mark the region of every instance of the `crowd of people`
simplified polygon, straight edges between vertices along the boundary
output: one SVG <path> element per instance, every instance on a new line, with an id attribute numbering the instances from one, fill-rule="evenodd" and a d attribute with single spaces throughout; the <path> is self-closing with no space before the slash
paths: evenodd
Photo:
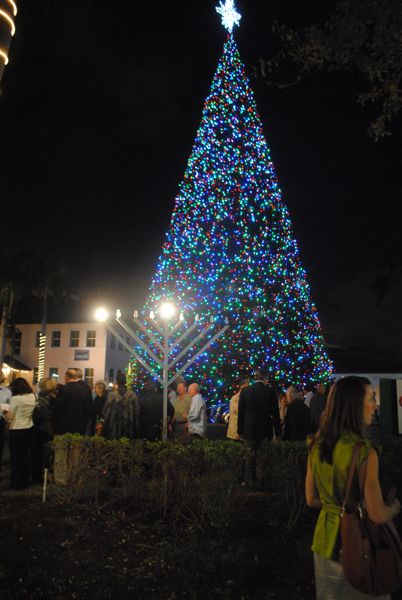
<path id="1" fill-rule="evenodd" d="M 281 439 L 288 441 L 305 441 L 308 435 L 318 430 L 321 415 L 325 409 L 328 390 L 322 383 L 318 383 L 315 388 L 311 385 L 301 389 L 291 385 L 284 391 L 278 391 L 277 387 L 270 379 L 267 373 L 259 369 L 254 373 L 253 384 L 248 378 L 239 382 L 238 389 L 230 402 L 230 410 L 227 437 L 236 441 L 242 440 L 244 444 L 249 450 L 245 473 L 245 485 L 251 488 L 256 487 L 256 466 L 257 452 L 264 440 Z"/>
<path id="2" fill-rule="evenodd" d="M 112 389 L 102 381 L 96 383 L 93 391 L 83 379 L 81 368 L 70 368 L 65 373 L 63 386 L 53 378 L 47 378 L 40 382 L 38 395 L 34 393 L 28 382 L 21 378 L 14 380 L 10 386 L 0 386 L 0 404 L 9 410 L 0 410 L 0 470 L 5 433 L 8 427 L 11 464 L 11 487 L 18 490 L 32 483 L 42 483 L 43 469 L 50 467 L 52 455 L 50 445 L 55 434 L 74 433 L 90 436 L 100 435 L 108 439 L 145 439 L 151 441 L 161 440 L 163 427 L 163 394 L 153 379 L 146 379 L 138 395 L 128 386 L 125 373 L 119 373 Z M 256 370 L 252 383 L 249 378 L 241 380 L 230 404 L 227 438 L 242 442 L 249 450 L 244 478 L 246 486 L 253 488 L 256 484 L 256 463 L 258 450 L 265 439 L 279 438 L 289 441 L 305 441 L 308 435 L 318 430 L 321 415 L 325 409 L 328 390 L 322 383 L 301 389 L 291 386 L 280 393 L 264 371 Z M 207 434 L 207 408 L 199 385 L 193 381 L 189 386 L 183 377 L 169 390 L 167 410 L 167 429 L 169 438 L 182 441 L 205 438 Z"/>
<path id="3" fill-rule="evenodd" d="M 146 379 L 139 395 L 128 387 L 125 374 L 120 372 L 112 389 L 103 382 L 97 382 L 94 387 L 94 393 L 83 379 L 81 368 L 71 368 L 66 371 L 64 385 L 59 384 L 54 378 L 47 378 L 40 382 L 38 395 L 24 378 L 16 378 L 8 387 L 2 384 L 0 388 L 0 471 L 6 430 L 8 430 L 11 468 L 10 488 L 15 490 L 27 488 L 30 484 L 42 484 L 44 469 L 51 467 L 52 457 L 51 442 L 56 434 L 73 433 L 89 436 L 99 435 L 109 439 L 143 439 L 151 441 L 161 440 L 163 428 L 163 394 L 152 379 Z M 174 389 L 170 390 L 167 408 L 168 434 L 170 438 L 180 440 L 202 439 L 206 436 L 207 424 L 206 404 L 201 394 L 200 386 L 196 383 L 187 384 L 182 378 Z"/>
<path id="4" fill-rule="evenodd" d="M 253 487 L 256 483 L 256 462 L 258 450 L 264 440 L 283 439 L 289 441 L 307 441 L 309 450 L 305 487 L 306 501 L 309 506 L 320 509 L 313 540 L 314 563 L 317 600 L 344 598 L 362 599 L 368 597 L 351 586 L 345 575 L 340 558 L 339 530 L 341 514 L 352 457 L 359 449 L 356 477 L 350 501 L 356 504 L 363 497 L 369 518 L 376 523 L 384 523 L 399 513 L 401 503 L 393 496 L 384 502 L 379 482 L 377 454 L 371 445 L 368 433 L 376 408 L 374 392 L 368 379 L 354 376 L 345 377 L 328 387 L 321 383 L 301 389 L 291 386 L 279 393 L 265 372 L 258 370 L 252 383 L 247 378 L 239 382 L 238 389 L 231 399 L 227 437 L 237 443 L 242 441 L 248 450 L 244 470 L 244 484 Z M 127 386 L 125 374 L 119 374 L 112 391 L 102 382 L 98 382 L 93 393 L 83 378 L 79 368 L 66 370 L 64 386 L 49 377 L 42 382 L 37 396 L 24 378 L 16 378 L 8 388 L 2 380 L 0 387 L 0 470 L 5 428 L 9 427 L 9 441 L 11 464 L 11 489 L 22 489 L 33 483 L 42 483 L 43 470 L 51 464 L 50 442 L 57 433 L 79 433 L 83 435 L 102 435 L 110 440 L 119 438 L 156 440 L 161 438 L 163 419 L 163 396 L 153 380 L 146 380 L 139 395 Z M 206 438 L 207 424 L 206 405 L 197 382 L 188 385 L 181 379 L 169 393 L 168 412 L 169 436 L 177 441 Z"/>

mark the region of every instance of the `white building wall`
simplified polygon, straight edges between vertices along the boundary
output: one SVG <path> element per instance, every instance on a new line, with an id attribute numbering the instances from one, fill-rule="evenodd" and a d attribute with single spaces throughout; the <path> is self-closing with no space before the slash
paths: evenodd
<path id="1" fill-rule="evenodd" d="M 129 357 L 128 351 L 120 349 L 117 340 L 114 349 L 110 348 L 111 337 L 103 323 L 95 322 L 87 322 L 85 323 L 51 323 L 47 324 L 46 332 L 45 377 L 49 377 L 50 369 L 57 369 L 60 383 L 64 383 L 64 373 L 69 368 L 80 367 L 85 375 L 85 369 L 93 369 L 93 379 L 94 383 L 99 380 L 109 381 L 109 370 L 113 368 L 114 378 L 119 370 L 123 371 L 127 368 Z M 39 350 L 36 346 L 36 337 L 41 328 L 40 324 L 17 324 L 17 329 L 22 333 L 20 354 L 14 357 L 32 368 L 38 367 L 39 355 Z M 70 337 L 71 331 L 79 331 L 79 342 L 77 347 L 70 347 Z M 60 331 L 60 347 L 52 347 L 52 335 L 53 331 Z M 87 331 L 95 331 L 95 347 L 87 346 Z M 32 370 L 31 376 L 27 377 L 32 384 L 34 373 Z M 6 352 L 11 354 L 11 347 Z"/>

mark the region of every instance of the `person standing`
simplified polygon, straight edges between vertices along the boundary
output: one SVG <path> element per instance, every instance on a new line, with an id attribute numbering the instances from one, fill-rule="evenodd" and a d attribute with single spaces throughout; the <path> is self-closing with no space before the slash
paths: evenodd
<path id="1" fill-rule="evenodd" d="M 0 473 L 2 468 L 2 459 L 5 437 L 5 431 L 7 415 L 7 411 L 3 411 L 0 407 Z M 12 394 L 9 388 L 5 386 L 5 378 L 3 377 L 1 378 L 0 393 L 0 404 L 9 404 L 11 399 Z"/>
<path id="2" fill-rule="evenodd" d="M 186 382 L 184 380 L 177 382 L 176 393 L 176 397 L 173 402 L 174 410 L 172 439 L 182 439 L 186 438 L 188 434 L 187 425 L 187 421 L 185 415 L 188 415 L 190 408 L 192 399 L 188 392 Z"/>
<path id="3" fill-rule="evenodd" d="M 77 374 L 75 369 L 68 369 L 65 374 L 65 385 L 60 388 L 54 403 L 54 419 L 56 429 L 54 433 L 62 434 L 65 433 L 77 433 L 85 436 L 87 430 L 88 422 L 93 413 L 92 400 L 92 396 L 89 387 L 85 382 L 77 384 Z"/>
<path id="4" fill-rule="evenodd" d="M 306 406 L 310 408 L 310 402 L 312 397 L 314 393 L 314 389 L 312 385 L 310 384 L 306 384 L 308 385 L 305 385 L 303 390 L 304 396 L 304 401 L 306 405 Z"/>
<path id="5" fill-rule="evenodd" d="M 126 383 L 126 377 L 124 373 L 119 373 L 116 378 L 116 389 L 109 393 L 102 412 L 104 423 L 103 435 L 108 439 L 116 439 L 125 438 L 132 440 L 139 437 L 140 419 L 140 405 L 139 400 L 134 391 L 128 389 Z"/>
<path id="6" fill-rule="evenodd" d="M 316 432 L 319 428 L 321 416 L 325 408 L 326 402 L 326 387 L 324 383 L 318 383 L 316 387 L 316 391 L 311 397 L 309 405 L 311 418 L 312 431 Z"/>
<path id="7" fill-rule="evenodd" d="M 150 441 L 162 440 L 163 418 L 163 394 L 158 388 L 157 384 L 150 378 L 145 381 L 143 389 L 140 395 L 141 419 L 140 418 L 141 428 L 141 436 Z M 168 399 L 167 409 L 168 425 L 173 418 L 174 412 L 173 406 Z"/>
<path id="8" fill-rule="evenodd" d="M 10 402 L 10 408 L 7 417 L 10 423 L 9 434 L 10 453 L 11 463 L 11 479 L 10 488 L 14 490 L 20 490 L 28 487 L 30 482 L 31 469 L 32 433 L 33 426 L 32 415 L 36 402 L 36 398 L 30 385 L 24 378 L 16 378 L 12 383 L 10 387 L 12 395 Z"/>
<path id="9" fill-rule="evenodd" d="M 241 440 L 237 430 L 238 424 L 238 411 L 239 399 L 241 391 L 249 385 L 249 379 L 244 379 L 240 381 L 239 388 L 236 394 L 233 395 L 230 401 L 230 406 L 229 423 L 227 433 L 228 438 L 236 441 Z"/>
<path id="10" fill-rule="evenodd" d="M 305 404 L 298 391 L 295 387 L 291 386 L 286 391 L 286 400 L 287 410 L 285 418 L 284 432 L 283 439 L 286 441 L 305 441 L 308 434 L 311 433 L 311 425 L 310 410 Z"/>
<path id="11" fill-rule="evenodd" d="M 369 518 L 377 524 L 384 523 L 396 516 L 400 510 L 400 502 L 394 497 L 388 504 L 384 503 L 378 476 L 378 456 L 368 437 L 368 431 L 375 408 L 375 402 L 370 381 L 363 377 L 349 376 L 338 380 L 329 393 L 328 402 L 321 420 L 320 429 L 310 442 L 305 485 L 306 504 L 311 507 L 321 509 L 315 528 L 312 546 L 317 600 L 340 599 L 363 600 L 370 597 L 366 594 L 362 594 L 352 587 L 345 577 L 339 557 L 339 537 L 341 508 L 345 497 L 349 469 L 356 446 L 359 442 L 363 442 L 357 461 L 357 470 L 359 475 L 351 491 L 351 506 L 359 502 L 361 496 L 358 481 L 361 481 L 363 496 Z M 390 595 L 380 597 L 389 600 Z"/>
<path id="12" fill-rule="evenodd" d="M 50 468 L 52 460 L 52 451 L 50 443 L 53 439 L 53 412 L 58 386 L 57 381 L 53 378 L 49 377 L 44 379 L 41 384 L 36 405 L 33 412 L 32 447 L 33 447 L 31 473 L 32 471 L 32 482 L 38 484 L 43 483 L 43 468 Z"/>
<path id="13" fill-rule="evenodd" d="M 283 436 L 285 427 L 285 421 L 287 410 L 286 393 L 284 392 L 280 392 L 279 395 L 278 401 L 279 411 L 279 415 L 281 431 L 282 436 Z"/>
<path id="14" fill-rule="evenodd" d="M 90 411 L 88 416 L 87 429 L 84 435 L 93 435 L 91 428 L 93 421 L 95 418 L 95 407 L 93 401 L 93 396 L 92 389 L 89 385 L 83 378 L 83 374 L 82 369 L 78 367 L 73 367 L 76 374 L 76 384 L 79 388 L 81 392 L 83 397 L 86 396 L 86 404 L 90 406 Z"/>
<path id="15" fill-rule="evenodd" d="M 104 406 L 106 402 L 108 396 L 108 392 L 106 384 L 102 381 L 95 382 L 95 395 L 92 401 L 92 412 L 93 414 L 90 420 L 88 427 L 88 433 L 90 436 L 103 434 L 103 417 L 102 415 Z"/>
<path id="16" fill-rule="evenodd" d="M 189 436 L 193 439 L 202 439 L 206 437 L 207 429 L 206 404 L 200 392 L 200 386 L 196 383 L 191 383 L 188 389 L 188 393 L 191 398 L 191 406 L 188 415 L 184 415 L 187 419 Z"/>
<path id="17" fill-rule="evenodd" d="M 268 385 L 268 376 L 262 370 L 256 370 L 254 374 L 255 382 L 254 384 L 245 388 L 241 391 L 239 399 L 238 420 L 238 426 L 237 430 L 239 435 L 243 440 L 245 445 L 249 451 L 246 459 L 245 472 L 245 482 L 247 486 L 251 488 L 255 487 L 257 478 L 256 471 L 257 453 L 264 439 L 272 440 L 274 431 L 277 438 L 281 437 L 281 432 L 279 416 L 278 402 L 275 391 L 272 386 Z"/>

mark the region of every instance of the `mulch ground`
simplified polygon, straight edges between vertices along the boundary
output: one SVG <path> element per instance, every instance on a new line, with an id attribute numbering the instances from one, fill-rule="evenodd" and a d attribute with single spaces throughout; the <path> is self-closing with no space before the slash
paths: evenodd
<path id="1" fill-rule="evenodd" d="M 6 447 L 0 482 L 0 600 L 50 599 L 116 600 L 233 599 L 255 600 L 264 599 L 309 600 L 314 598 L 313 563 L 309 548 L 313 524 L 311 515 L 306 515 L 306 521 L 290 536 L 281 524 L 281 509 L 273 495 L 258 493 L 243 494 L 235 521 L 224 536 L 210 530 L 199 532 L 187 524 L 171 526 L 156 515 L 139 513 L 135 506 L 111 506 L 99 511 L 80 505 L 68 506 L 57 503 L 57 497 L 50 492 L 48 501 L 43 505 L 41 486 L 18 492 L 9 490 L 10 469 L 8 451 Z"/>
<path id="2" fill-rule="evenodd" d="M 251 494 L 247 497 L 231 530 L 224 536 L 217 536 L 213 531 L 197 533 L 188 527 L 172 529 L 152 516 L 138 518 L 135 509 L 107 509 L 100 514 L 78 506 L 70 508 L 49 502 L 42 504 L 39 488 L 25 495 L 8 492 L 2 495 L 3 510 L 0 515 L 0 538 L 3 542 L 0 557 L 0 597 L 6 599 L 113 599 L 237 598 L 252 599 L 285 598 L 291 600 L 314 598 L 312 557 L 308 549 L 311 534 L 304 531 L 290 537 L 274 522 L 268 495 Z"/>

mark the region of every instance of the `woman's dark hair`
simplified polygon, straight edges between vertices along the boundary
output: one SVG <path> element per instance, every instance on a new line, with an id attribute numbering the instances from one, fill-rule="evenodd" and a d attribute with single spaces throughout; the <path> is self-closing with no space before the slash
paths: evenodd
<path id="1" fill-rule="evenodd" d="M 322 415 L 318 434 L 318 438 L 320 442 L 320 459 L 332 465 L 332 456 L 333 450 L 339 438 L 344 431 L 349 431 L 363 437 L 365 436 L 365 428 L 363 418 L 363 411 L 364 399 L 366 392 L 366 387 L 372 384 L 366 377 L 348 376 L 337 381 L 332 388 L 328 397 L 326 407 Z"/>
<path id="2" fill-rule="evenodd" d="M 20 378 L 17 378 L 11 383 L 10 388 L 11 391 L 13 396 L 33 393 L 33 391 L 31 387 L 27 381 L 23 378 L 19 377 Z"/>

